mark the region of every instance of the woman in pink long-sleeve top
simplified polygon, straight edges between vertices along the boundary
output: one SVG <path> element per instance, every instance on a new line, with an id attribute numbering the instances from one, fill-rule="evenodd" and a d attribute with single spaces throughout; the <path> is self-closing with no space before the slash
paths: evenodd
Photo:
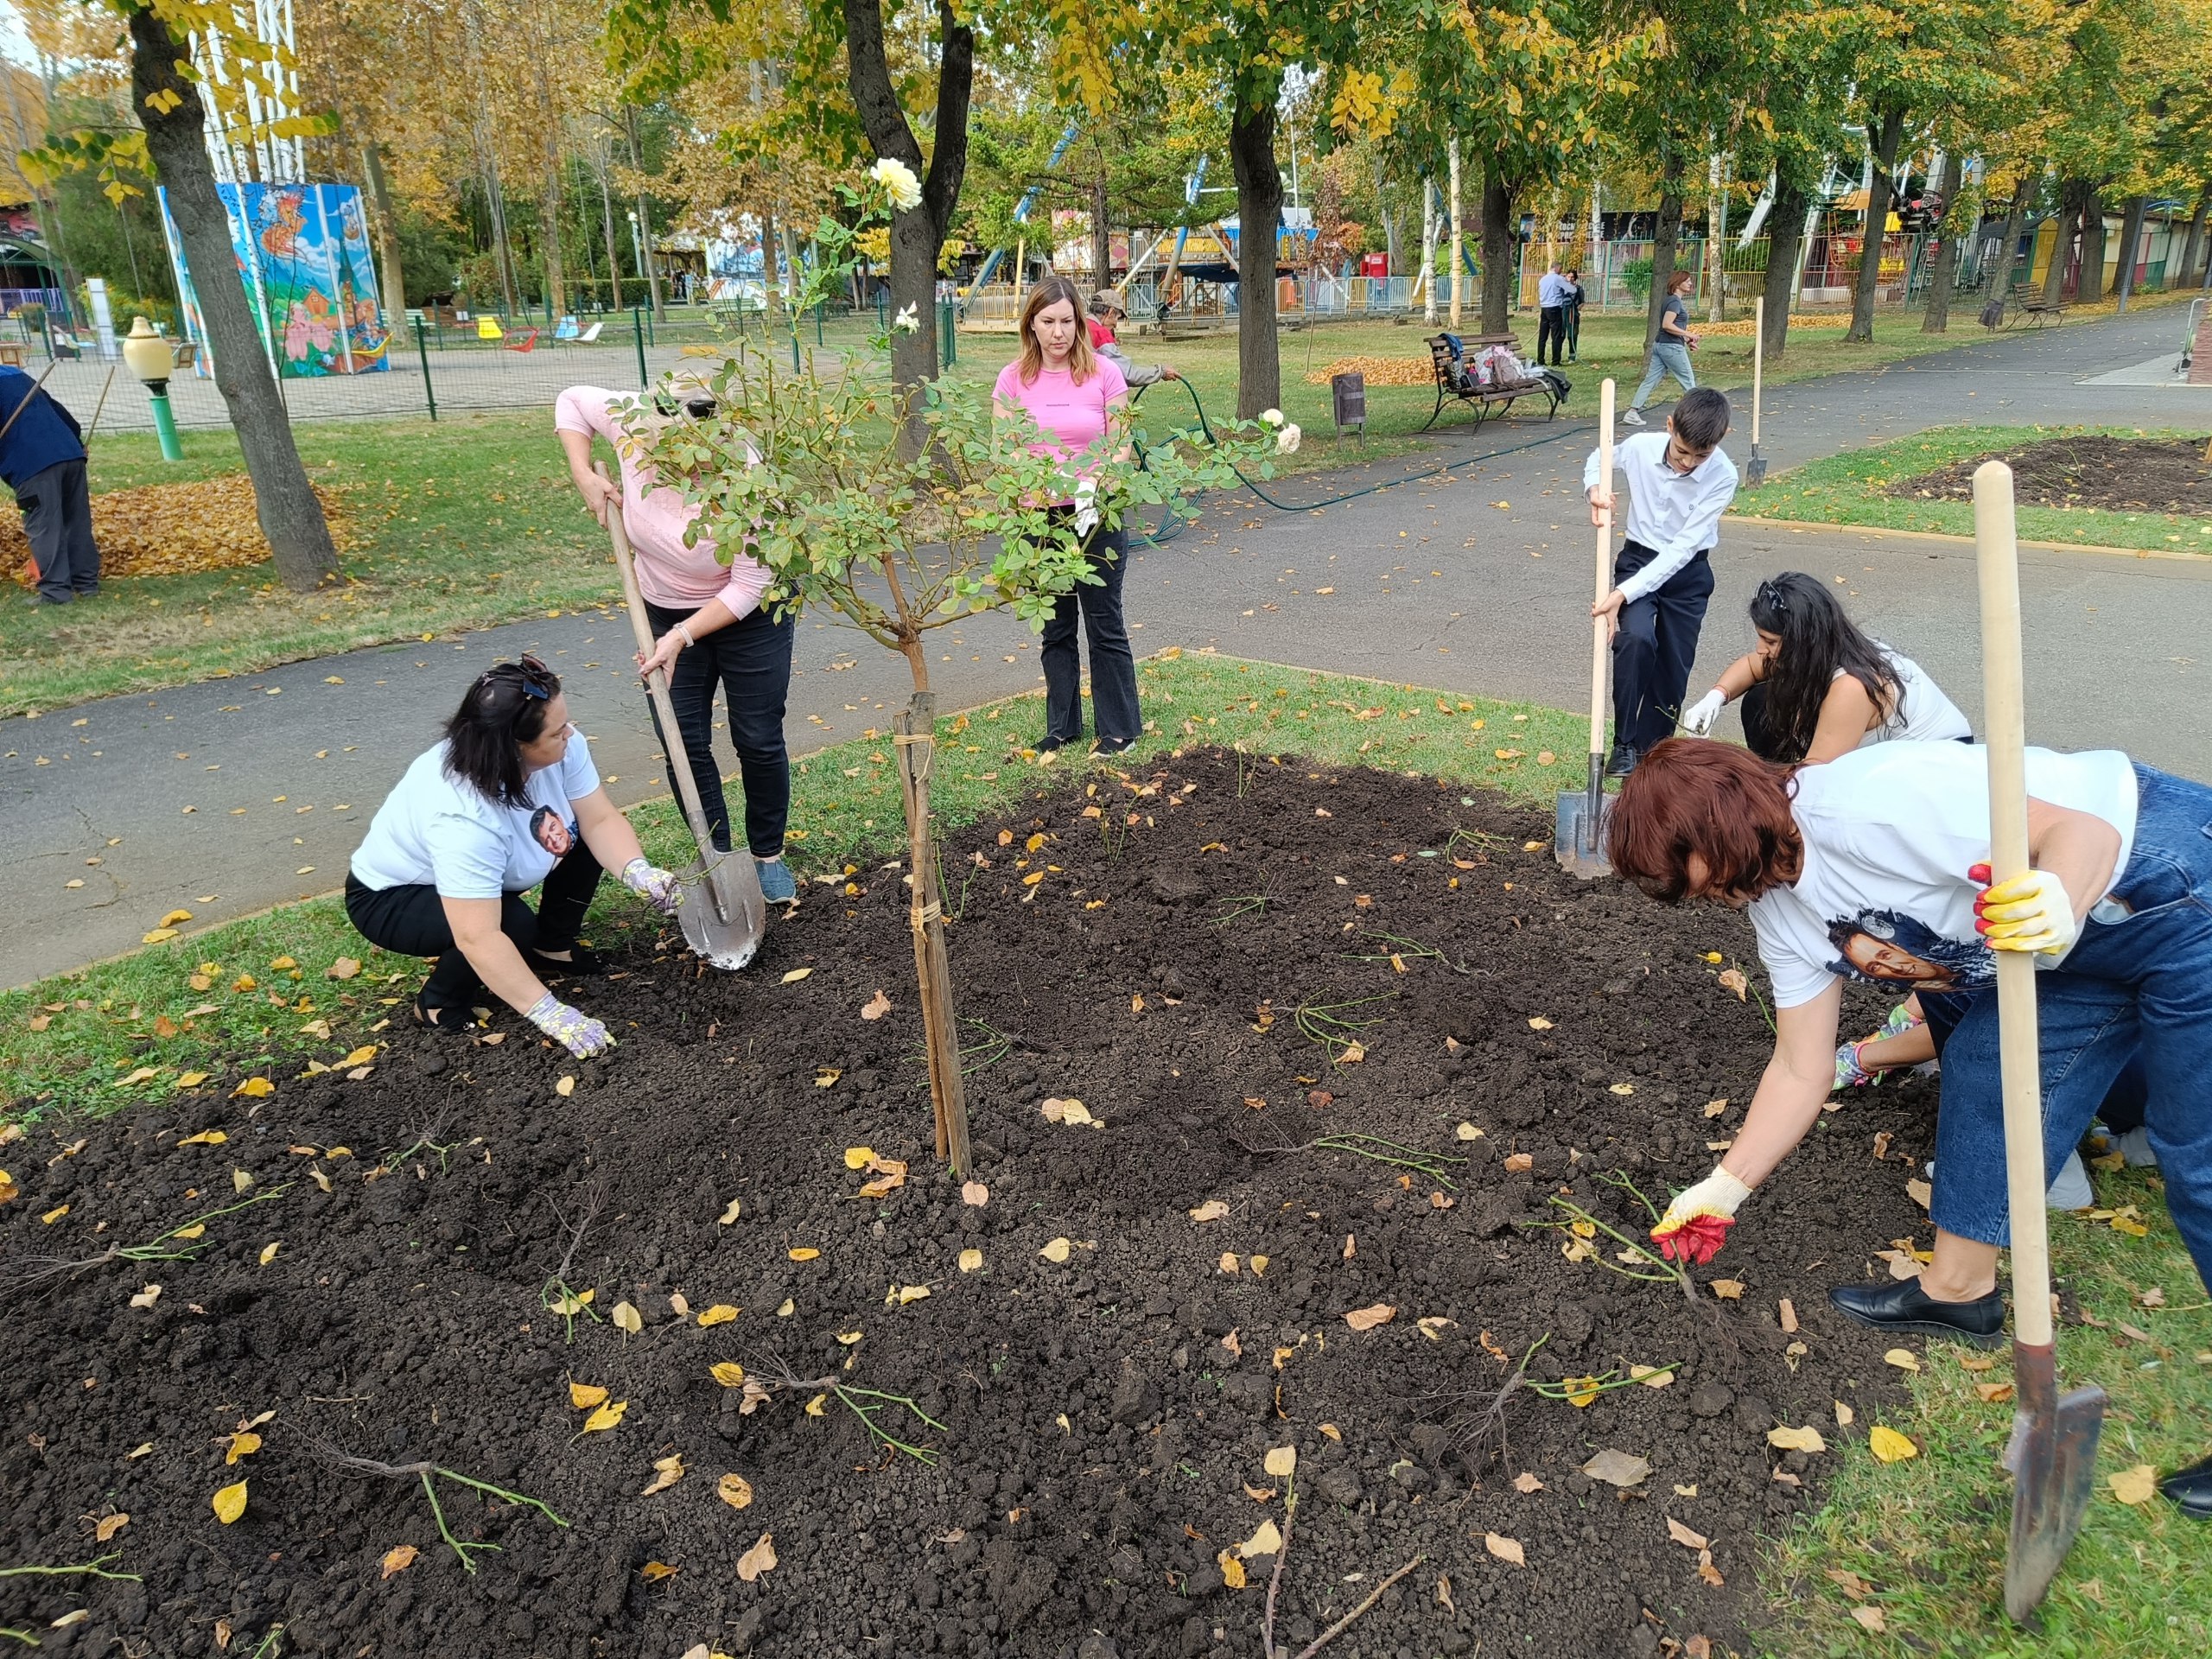
<path id="1" fill-rule="evenodd" d="M 776 619 L 761 604 L 772 575 L 760 562 L 741 550 L 724 567 L 709 537 L 686 547 L 683 536 L 696 513 L 676 489 L 657 486 L 651 467 L 629 454 L 620 410 L 630 394 L 582 385 L 563 391 L 556 401 L 555 423 L 575 486 L 588 507 L 604 524 L 607 503 L 619 499 L 657 648 L 639 661 L 640 673 L 665 669 L 680 738 L 718 850 L 731 845 L 730 816 L 712 747 L 712 704 L 720 683 L 745 795 L 745 838 L 759 866 L 763 894 L 772 901 L 794 899 L 797 886 L 783 861 L 791 783 L 783 725 L 792 661 L 793 618 Z M 607 439 L 621 461 L 619 486 L 591 470 L 593 437 Z M 712 406 L 711 395 L 696 389 L 660 393 L 672 415 L 695 403 Z M 668 733 L 660 732 L 662 746 L 674 765 Z"/>

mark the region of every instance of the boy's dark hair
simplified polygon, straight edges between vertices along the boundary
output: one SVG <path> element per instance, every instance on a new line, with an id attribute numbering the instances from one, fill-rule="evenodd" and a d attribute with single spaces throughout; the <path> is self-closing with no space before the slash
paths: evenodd
<path id="1" fill-rule="evenodd" d="M 1672 411 L 1672 427 L 1676 436 L 1689 448 L 1708 450 L 1717 447 L 1729 429 L 1732 411 L 1725 394 L 1715 387 L 1698 387 L 1685 394 Z"/>

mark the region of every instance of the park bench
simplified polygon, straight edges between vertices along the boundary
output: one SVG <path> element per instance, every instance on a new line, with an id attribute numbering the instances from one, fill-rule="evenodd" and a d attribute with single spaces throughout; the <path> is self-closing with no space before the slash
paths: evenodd
<path id="1" fill-rule="evenodd" d="M 1548 419 L 1554 418 L 1561 397 L 1550 381 L 1535 376 L 1510 383 L 1480 386 L 1472 378 L 1470 365 L 1454 355 L 1446 334 L 1429 337 L 1436 392 L 1436 404 L 1421 430 L 1431 429 L 1448 402 L 1455 400 L 1473 405 L 1477 427 L 1522 397 L 1543 397 L 1548 404 Z M 1518 355 L 1517 340 L 1510 334 L 1468 337 L 1462 341 L 1464 348 L 1478 355 L 1481 350 L 1497 344 L 1511 346 Z"/>
<path id="2" fill-rule="evenodd" d="M 2047 303 L 2038 299 L 1998 298 L 1991 301 L 1985 308 L 1980 319 L 1986 327 L 1993 332 L 2000 328 L 2012 328 L 2032 325 L 2039 328 L 2047 322 L 2055 326 L 2061 324 L 2066 308 L 2063 303 Z"/>

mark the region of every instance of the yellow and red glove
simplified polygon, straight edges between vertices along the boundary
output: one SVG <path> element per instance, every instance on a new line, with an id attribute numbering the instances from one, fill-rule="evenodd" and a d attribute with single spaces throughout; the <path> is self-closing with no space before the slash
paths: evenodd
<path id="1" fill-rule="evenodd" d="M 1704 1265 L 1722 1248 L 1727 1230 L 1734 1224 L 1734 1213 L 1751 1189 L 1718 1165 L 1706 1179 L 1676 1196 L 1649 1235 L 1660 1245 L 1662 1256 L 1678 1262 Z"/>
<path id="2" fill-rule="evenodd" d="M 2031 869 L 2006 881 L 1985 886 L 1975 899 L 1976 927 L 1991 949 L 2057 956 L 2070 947 L 2079 933 L 2072 902 L 2058 876 L 2049 872 Z M 1972 866 L 1967 877 L 1977 883 L 1990 884 L 1993 872 L 1986 863 Z"/>

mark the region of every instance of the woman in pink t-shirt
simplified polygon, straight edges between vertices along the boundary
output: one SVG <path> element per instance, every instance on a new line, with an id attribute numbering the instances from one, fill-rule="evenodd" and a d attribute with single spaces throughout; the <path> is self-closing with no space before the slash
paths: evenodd
<path id="1" fill-rule="evenodd" d="M 696 514 L 678 490 L 658 484 L 650 466 L 632 454 L 620 411 L 630 395 L 585 385 L 563 390 L 556 399 L 555 424 L 575 486 L 588 507 L 604 524 L 608 501 L 620 501 L 656 649 L 639 661 L 641 674 L 657 667 L 666 671 L 681 742 L 718 850 L 731 845 L 730 816 L 712 745 L 712 707 L 717 683 L 721 686 L 744 791 L 746 834 L 766 898 L 778 902 L 796 898 L 796 882 L 782 861 L 791 787 L 784 721 L 792 660 L 795 618 L 777 619 L 761 603 L 772 575 L 760 562 L 741 550 L 724 567 L 709 537 L 687 547 L 683 537 Z M 680 419 L 692 404 L 711 414 L 712 394 L 695 381 L 687 385 L 665 385 L 653 395 L 663 416 Z M 607 440 L 620 461 L 620 484 L 601 478 L 590 466 L 594 437 Z M 671 734 L 661 733 L 664 751 L 674 762 Z"/>
<path id="2" fill-rule="evenodd" d="M 1118 366 L 1092 349 L 1078 290 L 1066 277 L 1052 274 L 1032 289 L 1020 316 L 1021 355 L 998 375 L 993 397 L 1002 419 L 1033 421 L 1044 437 L 1031 448 L 1071 461 L 1067 497 L 1050 508 L 1055 524 L 1072 522 L 1087 530 L 1083 546 L 1099 580 L 1060 598 L 1041 638 L 1041 658 L 1046 685 L 1047 730 L 1037 749 L 1045 753 L 1080 740 L 1084 731 L 1077 616 L 1089 637 L 1097 753 L 1119 754 L 1132 749 L 1143 730 L 1133 656 L 1122 606 L 1127 535 L 1096 523 L 1090 499 L 1103 462 L 1120 458 L 1116 447 L 1106 442 L 1128 398 L 1127 384 Z"/>

